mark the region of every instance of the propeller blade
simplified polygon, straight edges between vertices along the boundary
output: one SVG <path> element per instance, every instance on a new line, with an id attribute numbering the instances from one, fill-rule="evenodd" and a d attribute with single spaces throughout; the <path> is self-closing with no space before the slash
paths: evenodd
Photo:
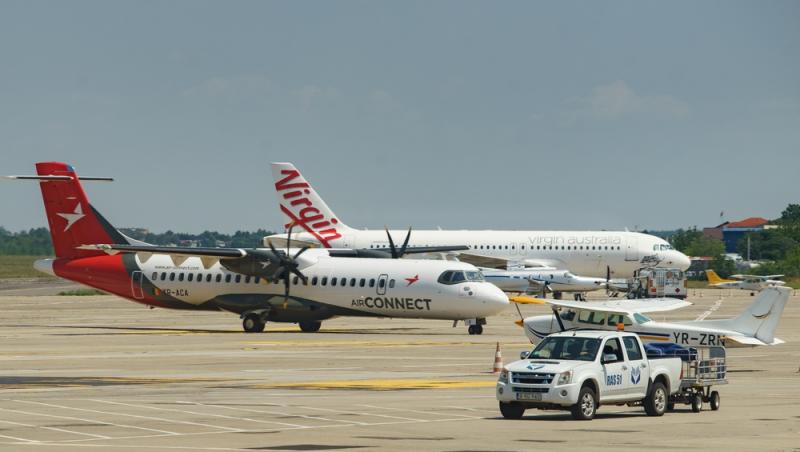
<path id="1" fill-rule="evenodd" d="M 308 246 L 304 246 L 291 258 L 295 261 L 298 257 L 299 256 L 307 250 L 310 248 Z"/>
<path id="2" fill-rule="evenodd" d="M 301 281 L 302 279 L 303 284 L 307 284 L 307 277 L 301 273 L 298 269 L 294 268 L 291 271 L 291 273 L 295 274 Z"/>
<path id="3" fill-rule="evenodd" d="M 290 289 L 290 274 L 287 274 L 284 279 L 284 299 L 283 308 L 286 309 L 288 305 Z"/>
<path id="4" fill-rule="evenodd" d="M 287 251 L 287 255 L 291 247 L 291 236 L 292 230 L 295 224 L 294 222 L 290 222 L 287 234 L 287 247 L 286 245 Z"/>
<path id="5" fill-rule="evenodd" d="M 393 259 L 395 259 L 399 256 L 397 256 L 397 251 L 394 242 L 390 233 L 389 232 L 388 227 L 384 227 L 389 241 L 391 254 Z"/>
<path id="6" fill-rule="evenodd" d="M 402 258 L 405 253 L 407 246 L 409 242 L 412 229 L 410 225 L 404 241 L 401 248 L 399 252 L 398 258 Z"/>

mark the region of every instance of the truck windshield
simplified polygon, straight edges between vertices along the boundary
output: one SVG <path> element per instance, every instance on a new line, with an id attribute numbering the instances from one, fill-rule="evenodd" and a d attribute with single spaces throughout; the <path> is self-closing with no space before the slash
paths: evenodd
<path id="1" fill-rule="evenodd" d="M 573 337 L 547 337 L 535 347 L 528 358 L 533 359 L 577 360 L 586 361 L 594 361 L 600 344 L 600 339 L 593 338 Z"/>

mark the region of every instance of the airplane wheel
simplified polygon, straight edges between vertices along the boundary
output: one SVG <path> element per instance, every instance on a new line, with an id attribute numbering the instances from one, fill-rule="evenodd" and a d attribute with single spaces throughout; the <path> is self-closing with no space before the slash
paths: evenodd
<path id="1" fill-rule="evenodd" d="M 473 335 L 476 334 L 475 331 L 475 325 L 472 325 L 468 326 L 468 333 L 469 335 Z"/>
<path id="2" fill-rule="evenodd" d="M 481 335 L 483 331 L 483 329 L 482 325 L 475 325 L 475 335 Z"/>
<path id="3" fill-rule="evenodd" d="M 316 332 L 320 330 L 321 326 L 321 322 L 317 321 L 300 321 L 299 324 L 301 331 L 308 333 Z"/>
<path id="4" fill-rule="evenodd" d="M 261 319 L 259 315 L 255 314 L 247 314 L 243 320 L 243 327 L 244 331 L 249 333 L 262 332 L 265 327 L 265 322 Z"/>

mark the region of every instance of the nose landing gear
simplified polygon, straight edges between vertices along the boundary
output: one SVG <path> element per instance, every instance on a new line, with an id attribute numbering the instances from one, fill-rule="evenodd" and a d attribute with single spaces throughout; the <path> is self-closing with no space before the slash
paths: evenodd
<path id="1" fill-rule="evenodd" d="M 269 310 L 256 310 L 243 313 L 241 315 L 244 332 L 252 333 L 263 332 L 266 324 L 266 320 L 269 312 Z"/>
<path id="2" fill-rule="evenodd" d="M 468 327 L 468 331 L 469 335 L 481 335 L 483 331 L 483 327 L 486 323 L 486 318 L 479 318 L 477 319 L 469 319 L 465 320 L 465 323 Z"/>

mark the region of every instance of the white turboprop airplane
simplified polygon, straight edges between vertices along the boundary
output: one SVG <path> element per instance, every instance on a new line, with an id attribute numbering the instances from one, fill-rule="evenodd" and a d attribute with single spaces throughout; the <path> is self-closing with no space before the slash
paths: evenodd
<path id="1" fill-rule="evenodd" d="M 645 313 L 669 311 L 690 305 L 687 301 L 669 298 L 629 300 L 611 300 L 599 302 L 582 302 L 543 300 L 527 297 L 516 297 L 511 300 L 520 303 L 550 304 L 555 314 L 525 318 L 521 323 L 529 340 L 535 343 L 550 334 L 562 331 L 593 329 L 610 330 L 618 329 L 621 322 L 625 331 L 637 333 L 644 342 L 673 342 L 684 346 L 705 347 L 713 346 L 742 347 L 780 344 L 785 342 L 773 336 L 791 291 L 783 287 L 771 287 L 763 290 L 741 314 L 733 318 L 723 319 L 668 322 L 658 322 L 647 317 Z"/>
<path id="2" fill-rule="evenodd" d="M 749 290 L 753 294 L 768 287 L 784 286 L 786 282 L 776 279 L 785 275 L 743 275 L 739 274 L 730 276 L 731 279 L 723 279 L 713 270 L 705 270 L 710 287 L 721 289 L 734 289 Z"/>
<path id="3" fill-rule="evenodd" d="M 566 292 L 575 293 L 575 300 L 584 300 L 584 293 L 606 288 L 607 280 L 600 278 L 577 276 L 567 270 L 559 269 L 549 269 L 545 270 L 535 269 L 516 269 L 504 270 L 480 268 L 486 280 L 494 284 L 504 291 L 532 294 L 538 294 L 545 298 L 548 292 L 559 294 Z"/>
<path id="4" fill-rule="evenodd" d="M 63 163 L 45 162 L 36 164 L 38 175 L 13 177 L 17 179 L 38 180 L 42 193 L 56 258 L 35 261 L 35 269 L 95 288 L 153 307 L 231 312 L 240 315 L 246 332 L 263 331 L 266 321 L 299 323 L 301 330 L 311 332 L 319 330 L 322 321 L 337 316 L 396 317 L 453 320 L 479 320 L 470 325 L 469 334 L 480 334 L 486 317 L 498 313 L 509 305 L 508 297 L 495 286 L 485 281 L 477 268 L 467 263 L 425 259 L 392 259 L 408 253 L 429 252 L 429 250 L 408 248 L 409 235 L 399 251 L 392 242 L 390 250 L 296 249 L 288 243 L 285 249 L 202 248 L 154 246 L 128 238 L 112 226 L 90 203 L 73 168 Z"/>
<path id="5" fill-rule="evenodd" d="M 673 248 L 663 239 L 642 233 L 623 231 L 509 231 L 478 230 L 427 230 L 414 232 L 413 246 L 467 245 L 470 249 L 458 253 L 457 259 L 479 266 L 503 269 L 521 267 L 527 268 L 548 267 L 569 269 L 572 273 L 586 276 L 605 277 L 608 273 L 628 278 L 636 269 L 646 266 L 676 267 L 686 271 L 690 264 L 688 257 Z M 291 163 L 272 163 L 272 170 L 280 208 L 288 224 L 297 224 L 302 230 L 296 235 L 305 245 L 338 248 L 382 249 L 389 247 L 383 230 L 357 230 L 346 225 L 333 212 L 308 182 Z M 278 234 L 264 238 L 277 243 L 285 239 L 285 234 Z"/>

